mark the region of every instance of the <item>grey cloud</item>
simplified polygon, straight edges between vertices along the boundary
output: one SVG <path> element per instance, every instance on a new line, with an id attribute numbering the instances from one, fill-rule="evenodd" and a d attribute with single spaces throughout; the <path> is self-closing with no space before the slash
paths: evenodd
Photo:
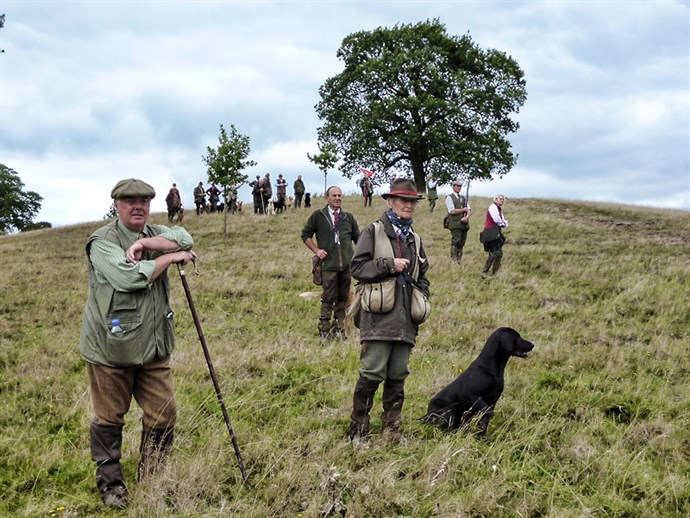
<path id="1" fill-rule="evenodd" d="M 343 67 L 334 56 L 344 36 L 356 31 L 439 17 L 451 34 L 469 33 L 480 46 L 500 49 L 515 58 L 526 72 L 528 100 L 518 117 L 522 128 L 512 137 L 513 149 L 520 154 L 517 167 L 501 181 L 485 185 L 490 190 L 503 185 L 520 190 L 521 196 L 548 197 L 566 192 L 573 197 L 690 208 L 688 68 L 688 2 L 340 2 L 199 3 L 157 2 L 124 3 L 38 2 L 7 2 L 5 27 L 0 32 L 5 53 L 1 57 L 3 113 L 0 121 L 3 160 L 57 174 L 75 156 L 89 161 L 91 170 L 116 153 L 127 167 L 136 169 L 137 155 L 145 155 L 148 170 L 131 171 L 145 177 L 153 164 L 160 163 L 159 176 L 168 174 L 189 190 L 206 175 L 201 156 L 209 145 L 217 145 L 218 124 L 234 125 L 251 139 L 252 153 L 261 158 L 260 165 L 247 173 L 282 172 L 291 178 L 301 173 L 313 193 L 323 191 L 323 174 L 306 159 L 306 151 L 314 152 L 318 120 L 314 112 L 320 84 Z M 331 173 L 328 183 L 342 183 L 348 193 L 350 183 Z M 39 218 L 58 221 L 61 216 L 43 215 Z"/>

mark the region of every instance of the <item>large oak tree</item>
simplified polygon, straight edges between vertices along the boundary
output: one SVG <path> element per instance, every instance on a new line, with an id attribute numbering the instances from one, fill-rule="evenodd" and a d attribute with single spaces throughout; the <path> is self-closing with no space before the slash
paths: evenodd
<path id="1" fill-rule="evenodd" d="M 412 174 L 419 191 L 424 191 L 426 175 L 432 174 L 445 184 L 454 179 L 488 179 L 506 174 L 515 165 L 517 156 L 512 153 L 508 135 L 518 130 L 519 124 L 512 119 L 526 100 L 524 73 L 514 59 L 497 50 L 479 48 L 468 35 L 450 36 L 438 20 L 353 33 L 344 39 L 337 55 L 344 63 L 344 70 L 324 83 L 319 90 L 321 99 L 315 108 L 324 125 L 318 129 L 318 142 L 335 144 L 341 162 L 339 167 L 344 176 L 351 178 L 363 167 L 377 171 L 375 181 L 380 184 L 392 174 Z"/>

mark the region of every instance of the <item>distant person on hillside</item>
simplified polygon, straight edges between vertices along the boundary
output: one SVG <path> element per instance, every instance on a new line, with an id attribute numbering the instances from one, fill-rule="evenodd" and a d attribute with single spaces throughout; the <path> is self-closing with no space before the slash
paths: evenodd
<path id="1" fill-rule="evenodd" d="M 176 183 L 173 183 L 171 188 L 165 199 L 167 207 L 168 217 L 168 221 L 172 222 L 174 217 L 176 216 L 180 209 L 181 205 L 181 197 L 179 191 L 176 186 Z"/>
<path id="2" fill-rule="evenodd" d="M 228 208 L 227 211 L 234 215 L 237 211 L 238 189 L 240 187 L 237 185 L 232 185 L 228 187 L 226 197 L 225 202 Z"/>
<path id="3" fill-rule="evenodd" d="M 263 202 L 261 192 L 261 179 L 259 175 L 256 175 L 256 179 L 248 184 L 252 187 L 253 206 L 254 208 L 254 214 L 259 214 L 263 213 Z"/>
<path id="4" fill-rule="evenodd" d="M 276 194 L 277 198 L 285 200 L 287 197 L 287 181 L 284 179 L 282 174 L 279 174 L 276 183 Z"/>
<path id="5" fill-rule="evenodd" d="M 262 213 L 265 213 L 268 207 L 269 203 L 271 199 L 272 188 L 270 184 L 270 180 L 268 176 L 263 178 L 259 182 L 259 190 L 261 195 L 261 199 Z"/>
<path id="6" fill-rule="evenodd" d="M 331 186 L 326 190 L 327 205 L 322 209 L 314 211 L 308 219 L 301 233 L 301 238 L 305 244 L 321 262 L 322 294 L 318 331 L 322 340 L 342 336 L 344 332 L 344 325 L 346 305 L 350 292 L 351 279 L 350 270 L 350 263 L 353 253 L 353 245 L 360 236 L 359 228 L 353 215 L 342 210 L 342 190 L 336 186 Z M 312 240 L 315 235 L 316 243 Z"/>
<path id="7" fill-rule="evenodd" d="M 300 174 L 298 176 L 293 185 L 295 201 L 295 208 L 301 208 L 302 203 L 302 199 L 304 195 L 305 191 L 305 185 Z"/>
<path id="8" fill-rule="evenodd" d="M 212 182 L 210 187 L 206 192 L 209 196 L 210 212 L 215 213 L 217 210 L 221 193 L 220 189 L 216 185 L 216 184 Z"/>
<path id="9" fill-rule="evenodd" d="M 427 178 L 427 197 L 429 205 L 429 213 L 433 213 L 436 203 L 438 199 L 437 186 L 437 181 L 430 174 Z"/>
<path id="10" fill-rule="evenodd" d="M 370 177 L 365 173 L 360 181 L 360 186 L 364 200 L 364 207 L 371 206 L 372 202 L 374 188 Z"/>
<path id="11" fill-rule="evenodd" d="M 270 173 L 266 173 L 264 178 L 263 189 L 264 196 L 265 200 L 269 200 L 272 198 L 273 190 L 271 183 Z"/>
<path id="12" fill-rule="evenodd" d="M 94 417 L 90 426 L 90 446 L 92 458 L 96 463 L 96 484 L 103 502 L 109 507 L 122 508 L 127 505 L 128 495 L 120 462 L 122 452 L 123 426 L 133 397 L 143 412 L 138 479 L 154 473 L 172 446 L 176 412 L 170 357 L 175 345 L 173 313 L 169 305 L 170 294 L 167 270 L 171 264 L 193 260 L 197 255 L 191 251 L 193 240 L 184 228 L 147 224 L 154 188 L 137 178 L 117 182 L 111 193 L 118 218 L 94 232 L 86 243 L 89 289 L 84 312 L 79 351 L 86 361 Z"/>
<path id="13" fill-rule="evenodd" d="M 196 213 L 198 216 L 202 212 L 206 211 L 205 199 L 206 195 L 206 190 L 205 190 L 202 182 L 200 182 L 194 190 L 194 198 L 196 209 Z"/>
<path id="14" fill-rule="evenodd" d="M 466 198 L 461 192 L 462 188 L 462 181 L 453 181 L 452 186 L 453 192 L 445 198 L 445 204 L 448 214 L 448 227 L 451 233 L 450 257 L 457 263 L 460 263 L 463 253 L 464 246 L 466 242 L 468 233 L 470 227 L 469 222 L 471 211 Z"/>
<path id="15" fill-rule="evenodd" d="M 351 267 L 352 277 L 364 286 L 376 285 L 380 294 L 386 292 L 384 285 L 392 289 L 392 307 L 383 308 L 385 297 L 368 307 L 362 302 L 359 320 L 361 349 L 360 356 L 362 366 L 354 391 L 349 437 L 354 445 L 363 445 L 368 441 L 369 427 L 369 415 L 377 389 L 383 382 L 383 431 L 393 439 L 399 437 L 402 424 L 401 412 L 404 401 L 404 384 L 409 372 L 409 358 L 416 341 L 420 321 L 413 318 L 413 290 L 418 289 L 429 297 L 429 282 L 426 277 L 429 266 L 421 240 L 412 227 L 412 216 L 420 199 L 414 181 L 402 178 L 394 181 L 390 191 L 381 196 L 387 201 L 388 209 L 378 220 L 365 228 L 357 244 Z M 370 301 L 376 297 L 373 291 Z"/>
<path id="16" fill-rule="evenodd" d="M 499 193 L 494 199 L 492 203 L 487 210 L 485 222 L 482 234 L 489 237 L 482 240 L 485 250 L 489 254 L 483 270 L 481 274 L 482 278 L 486 278 L 489 274 L 491 268 L 491 274 L 496 274 L 500 267 L 503 255 L 502 248 L 505 242 L 505 238 L 501 229 L 508 227 L 508 221 L 504 219 L 502 208 L 505 202 L 505 196 Z"/>

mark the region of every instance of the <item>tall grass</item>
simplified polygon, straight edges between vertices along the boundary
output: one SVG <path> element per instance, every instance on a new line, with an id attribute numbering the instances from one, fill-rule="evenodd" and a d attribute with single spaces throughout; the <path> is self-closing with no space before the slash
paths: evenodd
<path id="1" fill-rule="evenodd" d="M 244 489 L 176 270 L 170 271 L 178 340 L 173 366 L 180 413 L 173 452 L 161 477 L 136 485 L 140 412 L 134 404 L 125 428 L 123 464 L 132 498 L 128 516 L 453 516 L 685 516 L 690 514 L 690 407 L 689 368 L 690 218 L 686 212 L 602 204 L 530 199 L 507 200 L 505 212 L 510 224 L 503 265 L 498 275 L 483 281 L 479 275 L 485 256 L 477 237 L 489 199 L 473 198 L 475 213 L 462 265 L 449 261 L 449 233 L 441 228 L 442 210 L 430 215 L 422 201 L 414 221 L 429 254 L 433 315 L 422 327 L 412 358 L 404 411 L 405 443 L 388 443 L 380 434 L 380 393 L 373 410 L 373 446 L 356 450 L 345 440 L 359 353 L 355 330 L 347 340 L 319 343 L 317 332 L 318 301 L 297 296 L 310 289 L 310 252 L 298 238 L 309 211 L 299 210 L 268 218 L 246 212 L 230 217 L 228 238 L 224 241 L 222 214 L 188 215 L 184 223 L 194 237 L 202 275 L 187 275 L 252 485 Z M 102 221 L 0 238 L 0 514 L 4 516 L 107 516 L 94 487 L 94 467 L 88 450 L 88 425 L 91 415 L 84 363 L 78 353 L 81 314 L 86 294 L 85 239 Z M 507 368 L 506 388 L 484 442 L 466 433 L 445 434 L 418 421 L 431 397 L 475 358 L 489 334 L 498 326 L 513 326 L 537 346 L 528 360 L 512 359 Z M 359 197 L 346 197 L 345 206 L 364 227 L 384 211 L 383 199 L 364 209 Z M 165 215 L 157 214 L 151 220 L 164 224 Z"/>

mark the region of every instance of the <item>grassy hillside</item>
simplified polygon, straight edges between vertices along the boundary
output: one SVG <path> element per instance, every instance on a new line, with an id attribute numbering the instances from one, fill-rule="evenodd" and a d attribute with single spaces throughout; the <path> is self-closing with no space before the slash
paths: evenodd
<path id="1" fill-rule="evenodd" d="M 188 277 L 253 488 L 244 488 L 176 270 L 170 270 L 179 341 L 173 364 L 180 413 L 174 450 L 162 476 L 143 485 L 135 484 L 140 412 L 134 404 L 125 431 L 123 463 L 133 501 L 127 516 L 346 516 L 350 517 L 455 516 L 690 516 L 690 401 L 689 368 L 690 218 L 687 212 L 564 201 L 508 199 L 504 208 L 510 225 L 503 266 L 497 277 L 482 281 L 479 274 L 485 258 L 477 237 L 489 199 L 472 198 L 475 213 L 463 263 L 459 267 L 449 261 L 449 234 L 441 227 L 442 211 L 430 215 L 423 201 L 414 220 L 429 253 L 433 315 L 423 327 L 413 353 L 403 416 L 407 444 L 387 444 L 380 435 L 380 392 L 373 411 L 373 444 L 368 450 L 355 449 L 345 440 L 358 364 L 358 342 L 354 332 L 348 340 L 319 344 L 316 329 L 319 301 L 300 298 L 298 293 L 316 289 L 309 281 L 310 253 L 298 237 L 308 212 L 301 210 L 269 218 L 245 213 L 229 218 L 229 238 L 223 239 L 223 215 L 187 216 L 185 225 L 194 237 L 202 275 Z M 85 367 L 77 349 L 86 291 L 85 239 L 102 221 L 0 238 L 0 516 L 107 516 L 95 490 L 88 444 L 88 426 L 91 416 Z M 512 359 L 507 367 L 506 388 L 484 442 L 467 433 L 445 434 L 419 422 L 429 399 L 473 360 L 492 331 L 499 326 L 513 326 L 537 346 L 528 360 Z M 385 209 L 379 197 L 371 209 L 362 209 L 360 197 L 346 198 L 345 205 L 364 227 Z M 165 223 L 160 213 L 151 220 Z"/>

